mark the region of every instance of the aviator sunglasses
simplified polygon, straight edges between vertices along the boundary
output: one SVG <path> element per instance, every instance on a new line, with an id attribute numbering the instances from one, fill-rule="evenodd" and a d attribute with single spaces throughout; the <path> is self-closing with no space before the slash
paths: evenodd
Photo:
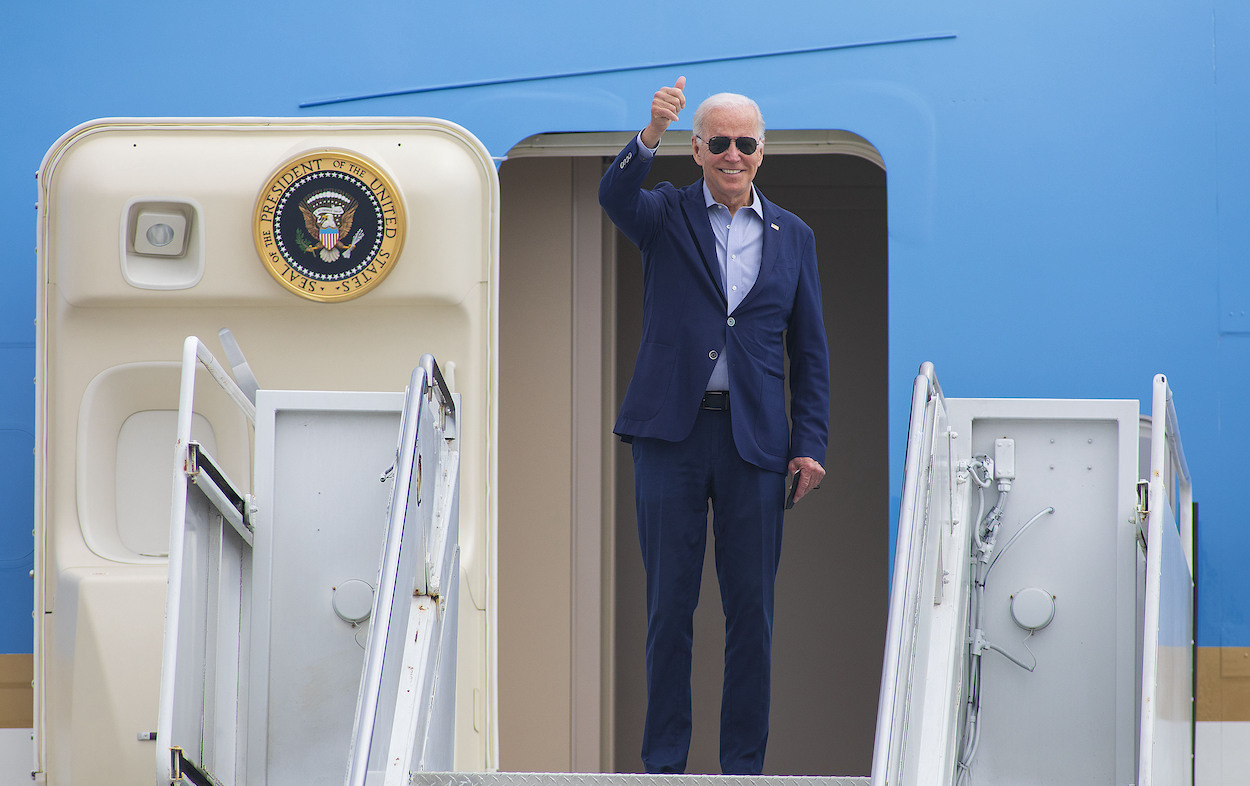
<path id="1" fill-rule="evenodd" d="M 710 153 L 718 155 L 726 151 L 732 141 L 743 155 L 752 155 L 756 150 L 759 143 L 754 137 L 738 137 L 732 138 L 725 136 L 715 136 L 706 140 L 696 135 L 698 139 L 705 142 Z"/>

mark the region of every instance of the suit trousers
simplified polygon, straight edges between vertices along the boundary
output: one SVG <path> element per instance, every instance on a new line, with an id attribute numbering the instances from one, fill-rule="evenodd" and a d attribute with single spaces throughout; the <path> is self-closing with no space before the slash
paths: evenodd
<path id="1" fill-rule="evenodd" d="M 771 650 L 775 579 L 780 555 L 784 498 L 784 475 L 745 462 L 735 448 L 729 411 L 700 410 L 690 437 L 678 443 L 649 438 L 635 438 L 632 443 L 639 536 L 646 574 L 648 623 L 646 645 L 647 708 L 642 751 L 643 765 L 651 773 L 684 773 L 691 739 L 691 660 L 694 613 L 699 597 L 707 534 L 708 502 L 712 505 L 715 561 L 726 627 L 720 737 L 720 760 L 723 774 L 761 774 L 769 728 Z"/>

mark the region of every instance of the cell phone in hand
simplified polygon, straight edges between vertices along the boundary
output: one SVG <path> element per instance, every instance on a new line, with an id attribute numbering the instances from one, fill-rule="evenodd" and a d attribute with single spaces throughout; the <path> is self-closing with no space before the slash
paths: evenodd
<path id="1" fill-rule="evenodd" d="M 796 470 L 792 476 L 789 490 L 786 496 L 784 509 L 789 510 L 793 508 L 795 504 L 795 495 L 800 477 L 801 470 Z"/>

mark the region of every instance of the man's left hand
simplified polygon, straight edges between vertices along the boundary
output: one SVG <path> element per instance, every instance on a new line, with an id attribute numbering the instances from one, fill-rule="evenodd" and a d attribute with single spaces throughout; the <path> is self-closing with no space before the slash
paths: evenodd
<path id="1" fill-rule="evenodd" d="M 818 487 L 826 473 L 821 464 L 814 459 L 807 457 L 795 457 L 789 462 L 787 474 L 791 476 L 798 470 L 800 475 L 794 497 L 796 503 L 811 490 Z"/>

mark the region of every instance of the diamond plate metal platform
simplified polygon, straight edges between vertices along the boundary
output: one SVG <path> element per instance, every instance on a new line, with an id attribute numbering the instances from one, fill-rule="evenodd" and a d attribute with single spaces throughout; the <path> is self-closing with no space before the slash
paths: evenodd
<path id="1" fill-rule="evenodd" d="M 627 774 L 513 773 L 437 773 L 413 772 L 410 779 L 411 786 L 870 786 L 870 777 L 796 776 L 661 775 Z"/>

